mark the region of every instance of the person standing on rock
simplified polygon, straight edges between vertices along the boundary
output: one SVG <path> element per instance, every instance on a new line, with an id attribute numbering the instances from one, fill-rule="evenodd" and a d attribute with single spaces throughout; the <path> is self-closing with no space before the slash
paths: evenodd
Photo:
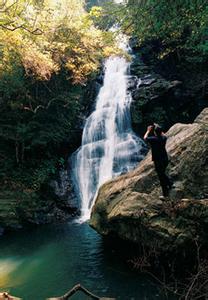
<path id="1" fill-rule="evenodd" d="M 160 197 L 160 199 L 163 199 L 169 195 L 169 191 L 172 187 L 172 183 L 169 178 L 166 174 L 166 169 L 168 165 L 168 157 L 165 146 L 166 146 L 167 137 L 165 135 L 162 131 L 162 129 L 158 124 L 154 124 L 147 127 L 147 130 L 144 136 L 144 140 L 148 142 L 150 144 L 152 153 L 152 159 L 154 163 L 155 169 L 156 171 L 162 188 L 163 196 Z"/>

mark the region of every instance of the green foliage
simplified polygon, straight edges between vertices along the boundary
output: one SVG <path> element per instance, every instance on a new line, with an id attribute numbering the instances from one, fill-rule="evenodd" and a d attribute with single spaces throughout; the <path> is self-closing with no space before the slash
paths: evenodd
<path id="1" fill-rule="evenodd" d="M 61 1 L 45 0 L 40 2 L 23 0 L 19 1 L 11 0 L 3 2 L 0 12 L 0 54 L 1 58 L 0 65 L 0 77 L 4 75 L 5 69 L 9 68 L 10 73 L 14 69 L 13 62 L 23 67 L 27 76 L 31 76 L 38 80 L 49 80 L 53 74 L 57 73 L 64 67 L 68 72 L 68 77 L 75 83 L 84 84 L 89 76 L 99 70 L 100 62 L 105 53 L 105 48 L 113 45 L 113 41 L 109 44 L 109 39 L 106 41 L 106 35 L 94 26 L 91 16 L 94 13 L 87 13 L 84 9 L 84 1 L 80 0 Z"/>
<path id="2" fill-rule="evenodd" d="M 56 172 L 57 166 L 65 165 L 60 153 L 63 144 L 72 145 L 76 139 L 76 129 L 80 124 L 87 100 L 84 97 L 89 79 L 93 79 L 99 70 L 102 59 L 116 51 L 114 45 L 112 34 L 104 32 L 95 26 L 92 19 L 93 12 L 88 14 L 84 9 L 84 0 L 62 0 L 58 1 L 48 0 L 9 0 L 0 2 L 0 181 L 12 188 L 31 189 L 36 191 Z"/>
<path id="3" fill-rule="evenodd" d="M 208 52 L 208 41 L 207 37 L 208 31 L 208 5 L 206 0 L 178 0 L 174 1 L 160 0 L 150 0 L 146 1 L 140 0 L 130 0 L 124 1 L 124 5 L 120 5 L 120 9 L 114 9 L 114 12 L 120 20 L 123 30 L 129 34 L 136 37 L 139 45 L 147 44 L 149 42 L 158 41 L 154 50 L 157 55 L 157 58 L 161 60 L 174 53 L 177 55 L 179 61 L 183 59 L 187 62 L 207 62 Z"/>
<path id="4" fill-rule="evenodd" d="M 40 187 L 40 183 L 44 183 L 48 176 L 54 174 L 54 165 L 60 164 L 60 159 L 58 156 L 58 151 L 62 142 L 66 141 L 70 142 L 74 134 L 74 128 L 80 121 L 81 115 L 83 108 L 83 89 L 78 86 L 73 86 L 57 76 L 54 80 L 61 81 L 61 86 L 56 87 L 52 82 L 47 85 L 28 82 L 25 88 L 27 96 L 23 101 L 24 94 L 15 98 L 4 98 L 0 108 L 1 113 L 0 118 L 0 139 L 1 143 L 0 158 L 1 163 L 0 176 L 3 180 L 9 181 L 8 177 L 12 177 L 15 181 L 18 180 L 23 185 L 35 187 Z M 63 83 L 67 83 L 66 87 Z M 14 93 L 11 97 L 15 97 Z M 48 161 L 48 165 L 44 164 Z"/>
<path id="5" fill-rule="evenodd" d="M 98 7 L 96 5 L 92 7 L 89 15 L 91 19 L 96 26 L 101 29 L 107 30 L 109 29 L 116 24 L 118 24 L 122 22 L 124 16 L 125 10 L 125 6 L 118 4 L 113 0 L 103 0 L 101 4 L 100 2 Z"/>

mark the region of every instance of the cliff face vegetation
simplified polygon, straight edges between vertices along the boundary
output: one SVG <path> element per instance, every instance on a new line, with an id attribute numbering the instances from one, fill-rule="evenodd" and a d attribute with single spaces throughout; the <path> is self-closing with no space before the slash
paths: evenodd
<path id="1" fill-rule="evenodd" d="M 145 247 L 154 249 L 161 254 L 170 252 L 173 253 L 183 250 L 188 252 L 197 240 L 200 245 L 207 245 L 208 188 L 208 165 L 207 161 L 208 153 L 208 111 L 206 108 L 197 118 L 193 124 L 176 124 L 167 132 L 168 138 L 167 148 L 170 158 L 169 173 L 174 182 L 174 187 L 170 193 L 170 197 L 163 202 L 158 198 L 161 193 L 159 182 L 154 168 L 150 152 L 134 171 L 122 176 L 103 185 L 100 190 L 93 209 L 90 222 L 91 226 L 104 235 L 115 235 L 125 240 L 129 240 Z"/>

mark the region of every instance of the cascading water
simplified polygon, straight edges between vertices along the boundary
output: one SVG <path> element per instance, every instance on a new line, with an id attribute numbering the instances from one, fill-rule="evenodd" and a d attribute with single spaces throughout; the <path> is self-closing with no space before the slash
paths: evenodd
<path id="1" fill-rule="evenodd" d="M 128 90 L 128 82 L 129 78 L 128 73 L 130 63 L 123 57 L 109 57 L 105 63 L 105 72 L 103 85 L 98 95 L 96 103 L 96 108 L 86 121 L 83 133 L 81 147 L 72 155 L 73 173 L 73 179 L 76 191 L 81 202 L 81 221 L 89 219 L 91 210 L 99 188 L 102 184 L 116 176 L 129 171 L 133 169 L 143 157 L 141 153 L 143 142 L 133 132 L 131 128 L 130 107 L 132 98 Z M 127 48 L 127 43 L 123 42 L 122 48 Z"/>

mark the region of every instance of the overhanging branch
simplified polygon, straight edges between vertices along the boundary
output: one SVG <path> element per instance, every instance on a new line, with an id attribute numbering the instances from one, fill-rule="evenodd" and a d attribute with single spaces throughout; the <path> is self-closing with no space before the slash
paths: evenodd
<path id="1" fill-rule="evenodd" d="M 32 34 L 36 35 L 40 35 L 44 32 L 39 28 L 37 28 L 33 30 L 31 30 L 23 25 L 16 26 L 14 27 L 10 27 L 6 25 L 0 24 L 0 28 L 11 31 L 15 31 L 19 29 L 22 29 Z"/>

